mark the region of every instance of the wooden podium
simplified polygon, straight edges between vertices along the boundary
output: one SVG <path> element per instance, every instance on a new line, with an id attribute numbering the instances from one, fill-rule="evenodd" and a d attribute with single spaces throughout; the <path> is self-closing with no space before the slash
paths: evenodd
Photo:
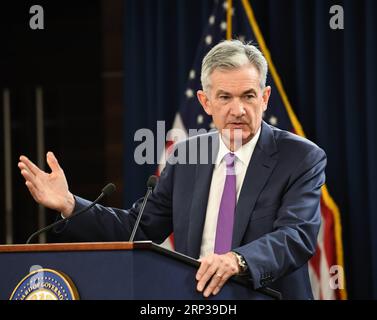
<path id="1" fill-rule="evenodd" d="M 8 245 L 0 246 L 0 300 L 9 299 L 17 286 L 24 277 L 28 275 L 33 268 L 43 268 L 55 270 L 68 276 L 77 289 L 79 298 L 84 300 L 109 299 L 146 299 L 154 300 L 158 299 L 181 300 L 204 299 L 201 293 L 196 290 L 195 274 L 199 265 L 198 261 L 187 256 L 166 249 L 149 241 L 141 242 L 78 243 L 62 244 Z M 208 299 L 264 299 L 277 299 L 281 298 L 278 292 L 268 288 L 253 290 L 248 280 L 238 277 L 233 277 L 223 288 L 218 295 Z"/>

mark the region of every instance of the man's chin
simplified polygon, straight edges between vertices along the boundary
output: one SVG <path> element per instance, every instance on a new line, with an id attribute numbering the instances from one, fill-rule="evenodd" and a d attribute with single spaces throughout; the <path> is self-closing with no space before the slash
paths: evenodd
<path id="1" fill-rule="evenodd" d="M 221 132 L 224 143 L 232 150 L 236 150 L 240 147 L 248 142 L 252 139 L 252 135 L 249 131 L 247 132 L 243 130 L 238 129 L 234 130 L 227 129 L 223 129 Z"/>

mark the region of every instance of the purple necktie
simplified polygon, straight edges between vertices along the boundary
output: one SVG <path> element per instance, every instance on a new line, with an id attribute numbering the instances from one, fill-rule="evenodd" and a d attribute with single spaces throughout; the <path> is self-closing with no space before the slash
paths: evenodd
<path id="1" fill-rule="evenodd" d="M 233 228 L 236 204 L 236 179 L 234 163 L 235 161 L 235 155 L 232 153 L 227 153 L 224 158 L 226 163 L 226 178 L 222 195 L 218 217 L 216 233 L 215 246 L 214 252 L 218 254 L 222 254 L 231 251 Z"/>

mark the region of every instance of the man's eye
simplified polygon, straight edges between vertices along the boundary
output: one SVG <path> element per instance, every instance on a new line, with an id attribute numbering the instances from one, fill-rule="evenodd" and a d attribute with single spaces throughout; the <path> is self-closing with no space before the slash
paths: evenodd
<path id="1" fill-rule="evenodd" d="M 223 101 L 225 101 L 229 100 L 230 97 L 228 96 L 223 95 L 219 96 L 219 99 Z"/>
<path id="2" fill-rule="evenodd" d="M 249 95 L 245 95 L 245 99 L 247 100 L 251 100 L 256 96 L 253 94 L 247 94 Z"/>

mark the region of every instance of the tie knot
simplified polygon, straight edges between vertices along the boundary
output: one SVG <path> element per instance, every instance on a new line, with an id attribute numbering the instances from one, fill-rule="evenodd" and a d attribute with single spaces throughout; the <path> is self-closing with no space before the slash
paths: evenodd
<path id="1" fill-rule="evenodd" d="M 229 167 L 233 167 L 234 165 L 235 158 L 235 154 L 233 153 L 227 153 L 224 158 L 226 163 L 226 166 Z"/>
<path id="2" fill-rule="evenodd" d="M 234 175 L 234 170 L 235 154 L 233 153 L 229 153 L 225 155 L 224 159 L 226 163 L 227 174 L 230 175 L 228 174 Z"/>

